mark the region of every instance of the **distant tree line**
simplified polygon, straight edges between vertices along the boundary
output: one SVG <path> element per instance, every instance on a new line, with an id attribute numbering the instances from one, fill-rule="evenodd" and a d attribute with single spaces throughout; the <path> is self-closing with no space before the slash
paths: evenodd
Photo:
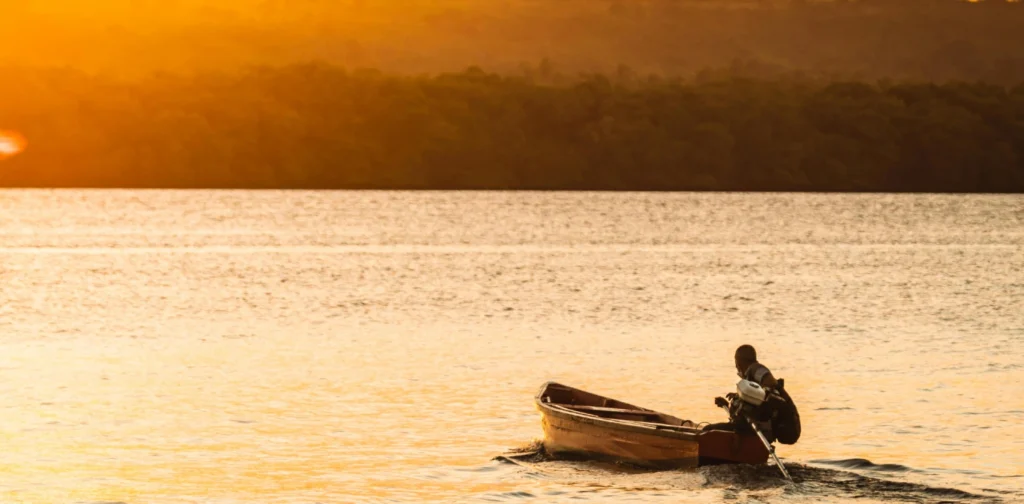
<path id="1" fill-rule="evenodd" d="M 393 73 L 458 71 L 473 63 L 507 74 L 546 58 L 567 73 L 610 72 L 623 63 L 642 73 L 689 77 L 706 67 L 723 65 L 735 60 L 758 60 L 775 67 L 851 80 L 888 78 L 936 81 L 977 80 L 1007 85 L 1024 82 L 1024 2 L 939 0 L 265 0 L 178 0 L 26 1 L 7 1 L 0 15 L 0 62 L 63 67 L 140 77 L 157 70 L 179 73 L 217 71 L 247 65 L 280 65 L 317 60 L 352 68 L 370 67 Z"/>
<path id="2" fill-rule="evenodd" d="M 0 128 L 20 130 L 30 142 L 28 151 L 0 164 L 0 186 L 115 187 L 698 190 L 1024 192 L 1024 84 L 1013 87 L 980 83 L 920 83 L 832 81 L 795 76 L 751 79 L 730 71 L 706 72 L 698 79 L 683 80 L 639 75 L 626 69 L 611 75 L 589 75 L 555 85 L 544 81 L 553 75 L 503 76 L 473 68 L 459 73 L 411 77 L 309 64 L 187 76 L 155 75 L 147 79 L 121 81 L 68 70 L 0 69 Z"/>

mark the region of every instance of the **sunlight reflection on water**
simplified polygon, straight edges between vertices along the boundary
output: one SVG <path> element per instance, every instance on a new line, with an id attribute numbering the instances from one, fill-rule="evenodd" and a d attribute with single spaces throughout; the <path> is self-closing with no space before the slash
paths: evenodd
<path id="1" fill-rule="evenodd" d="M 892 500 L 892 494 L 852 493 L 836 475 L 783 490 L 754 473 L 711 472 L 622 474 L 561 462 L 530 469 L 493 462 L 492 457 L 541 435 L 531 398 L 542 381 L 557 380 L 695 420 L 720 419 L 711 399 L 732 387 L 731 351 L 750 341 L 797 399 L 806 427 L 799 445 L 779 447 L 788 462 L 839 461 L 831 468 L 990 495 L 1024 487 L 1023 404 L 1013 392 L 1024 376 L 1024 253 L 1024 199 L 1007 196 L 878 196 L 689 194 L 180 192 L 176 191 L 0 191 L 0 331 L 0 383 L 5 501 L 246 502 L 519 500 L 523 498 L 658 501 L 781 500 L 799 502 Z M 887 472 L 851 459 L 913 468 Z"/>

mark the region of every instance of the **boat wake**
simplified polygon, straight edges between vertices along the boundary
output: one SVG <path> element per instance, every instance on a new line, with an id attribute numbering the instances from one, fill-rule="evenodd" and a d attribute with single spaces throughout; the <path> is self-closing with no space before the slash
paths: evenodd
<path id="1" fill-rule="evenodd" d="M 813 495 L 827 495 L 854 499 L 869 498 L 873 500 L 904 502 L 992 502 L 994 498 L 975 494 L 954 488 L 939 487 L 904 481 L 895 481 L 848 471 L 801 464 L 787 463 L 787 467 L 793 476 L 796 484 L 795 492 Z M 878 465 L 862 459 L 857 459 L 862 461 L 861 465 L 848 468 L 853 469 L 868 469 L 886 472 L 917 472 L 913 469 L 895 464 Z"/>
<path id="2" fill-rule="evenodd" d="M 830 459 L 812 460 L 811 463 L 816 464 L 826 465 L 849 469 L 898 473 L 903 472 L 921 472 L 917 470 L 900 464 L 876 464 L 867 459 L 857 458 L 839 459 L 834 460 Z"/>
<path id="3" fill-rule="evenodd" d="M 898 477 L 905 473 L 923 472 L 897 464 L 875 464 L 865 459 L 817 460 L 806 464 L 790 462 L 784 464 L 794 480 L 788 484 L 773 465 L 723 465 L 702 467 L 692 470 L 653 471 L 626 464 L 554 457 L 546 453 L 538 441 L 496 457 L 498 461 L 523 467 L 532 474 L 555 480 L 566 485 L 611 488 L 633 491 L 686 491 L 719 490 L 726 496 L 742 495 L 794 502 L 828 500 L 850 501 L 931 503 L 966 502 L 1003 502 L 999 498 L 975 494 L 961 490 L 890 479 L 885 476 Z"/>

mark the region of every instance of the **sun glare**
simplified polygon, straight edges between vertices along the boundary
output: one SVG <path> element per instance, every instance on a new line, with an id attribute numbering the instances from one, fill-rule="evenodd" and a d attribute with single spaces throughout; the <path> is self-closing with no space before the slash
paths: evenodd
<path id="1" fill-rule="evenodd" d="M 26 142 L 23 136 L 16 132 L 10 131 L 4 131 L 0 130 L 0 160 L 6 159 L 18 154 L 24 150 Z"/>

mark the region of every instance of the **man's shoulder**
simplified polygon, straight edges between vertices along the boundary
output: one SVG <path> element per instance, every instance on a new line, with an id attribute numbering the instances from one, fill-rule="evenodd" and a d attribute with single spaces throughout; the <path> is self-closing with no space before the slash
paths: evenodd
<path id="1" fill-rule="evenodd" d="M 760 384 L 765 376 L 772 372 L 764 365 L 759 362 L 754 362 L 747 370 L 746 375 L 746 379 L 753 381 Z"/>

